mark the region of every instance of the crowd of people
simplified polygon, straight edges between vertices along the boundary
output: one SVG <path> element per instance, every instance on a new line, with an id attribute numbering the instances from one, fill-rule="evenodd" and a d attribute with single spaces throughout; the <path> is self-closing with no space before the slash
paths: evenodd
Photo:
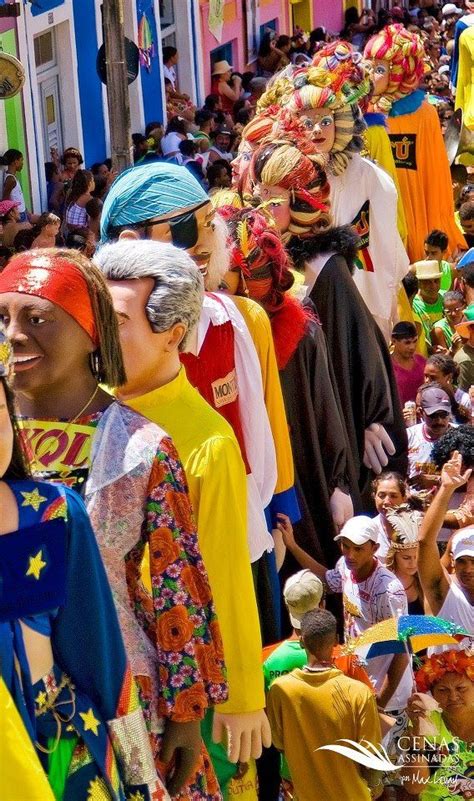
<path id="1" fill-rule="evenodd" d="M 79 150 L 53 151 L 46 167 L 48 209 L 39 216 L 27 209 L 20 182 L 24 154 L 12 148 L 3 155 L 0 268 L 0 698 L 2 713 L 0 796 L 11 801 L 167 801 L 220 801 L 238 795 L 251 801 L 403 801 L 474 798 L 474 231 L 474 189 L 461 153 L 449 164 L 442 136 L 464 81 L 463 36 L 474 29 L 474 3 L 410 3 L 408 9 L 348 12 L 339 39 L 318 28 L 309 35 L 263 35 L 255 73 L 237 74 L 226 60 L 212 64 L 212 92 L 199 110 L 179 88 L 178 51 L 163 48 L 167 126 L 151 120 L 143 133 L 133 135 L 135 165 L 117 176 L 108 159 L 86 170 Z"/>

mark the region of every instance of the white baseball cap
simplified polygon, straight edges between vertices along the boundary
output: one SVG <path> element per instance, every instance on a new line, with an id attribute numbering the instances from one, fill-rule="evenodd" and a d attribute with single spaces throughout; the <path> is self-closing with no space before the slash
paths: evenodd
<path id="1" fill-rule="evenodd" d="M 448 16 L 456 14 L 460 14 L 459 15 L 463 13 L 464 12 L 453 3 L 446 3 L 442 8 L 442 16 Z"/>
<path id="2" fill-rule="evenodd" d="M 308 569 L 304 569 L 289 577 L 284 586 L 283 595 L 288 611 L 292 626 L 297 629 L 301 628 L 301 621 L 305 613 L 318 608 L 323 596 L 323 585 L 320 579 Z"/>
<path id="3" fill-rule="evenodd" d="M 346 522 L 341 531 L 334 539 L 336 541 L 343 539 L 347 539 L 356 545 L 362 545 L 369 541 L 378 543 L 378 534 L 372 519 L 364 515 L 360 515 L 352 518 Z"/>
<path id="4" fill-rule="evenodd" d="M 474 526 L 470 526 L 461 530 L 454 535 L 452 539 L 451 546 L 453 558 L 455 560 L 463 556 L 469 556 L 474 558 Z"/>

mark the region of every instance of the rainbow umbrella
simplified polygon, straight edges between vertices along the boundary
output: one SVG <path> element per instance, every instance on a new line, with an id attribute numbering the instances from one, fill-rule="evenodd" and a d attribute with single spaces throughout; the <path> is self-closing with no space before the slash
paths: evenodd
<path id="1" fill-rule="evenodd" d="M 149 71 L 151 70 L 151 62 L 155 53 L 155 49 L 151 27 L 146 14 L 144 12 L 143 14 L 138 27 L 138 45 L 141 65 Z"/>
<path id="2" fill-rule="evenodd" d="M 390 618 L 374 625 L 346 645 L 346 651 L 355 652 L 365 659 L 369 659 L 382 655 L 421 651 L 427 648 L 442 645 L 457 645 L 459 641 L 471 635 L 467 631 L 457 624 L 434 616 L 414 615 L 403 615 L 397 618 Z"/>

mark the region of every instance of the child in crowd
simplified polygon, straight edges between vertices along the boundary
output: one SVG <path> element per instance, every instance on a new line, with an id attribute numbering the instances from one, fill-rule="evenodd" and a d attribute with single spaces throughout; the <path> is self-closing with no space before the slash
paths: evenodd
<path id="1" fill-rule="evenodd" d="M 447 291 L 443 298 L 443 318 L 439 320 L 435 323 L 431 332 L 432 347 L 436 353 L 445 353 L 452 357 L 462 345 L 462 339 L 456 331 L 454 327 L 465 319 L 464 310 L 465 312 L 466 304 L 463 294 L 457 291 Z"/>
<path id="2" fill-rule="evenodd" d="M 445 390 L 449 395 L 454 407 L 457 422 L 463 422 L 470 421 L 471 417 L 471 402 L 468 393 L 457 387 L 460 369 L 454 360 L 447 355 L 443 354 L 434 354 L 427 359 L 424 371 L 424 382 L 429 384 L 435 382 Z"/>
<path id="3" fill-rule="evenodd" d="M 440 287 L 441 291 L 447 291 L 451 289 L 453 277 L 450 263 L 446 260 L 449 242 L 447 234 L 440 230 L 434 229 L 428 235 L 425 240 L 424 245 L 425 256 L 427 260 L 434 260 L 438 261 L 442 273 Z"/>
<path id="4" fill-rule="evenodd" d="M 41 214 L 34 227 L 36 235 L 31 247 L 35 248 L 50 248 L 62 244 L 62 240 L 58 239 L 60 231 L 61 223 L 60 217 L 53 213 L 49 212 Z"/>
<path id="5" fill-rule="evenodd" d="M 412 315 L 418 336 L 417 353 L 426 358 L 428 354 L 428 350 L 424 331 L 421 319 L 414 309 L 413 306 L 413 301 L 419 289 L 418 280 L 414 272 L 410 270 L 402 281 L 403 288 L 404 288 L 409 302 L 412 309 Z"/>
<path id="6" fill-rule="evenodd" d="M 424 368 L 426 360 L 416 352 L 418 337 L 417 331 L 414 323 L 401 321 L 397 323 L 393 328 L 391 337 L 393 366 L 400 399 L 403 406 L 409 401 L 415 401 L 418 388 L 423 382 Z"/>
<path id="7" fill-rule="evenodd" d="M 369 517 L 362 515 L 350 519 L 335 538 L 340 544 L 342 555 L 335 568 L 329 570 L 297 545 L 289 518 L 285 515 L 279 514 L 278 528 L 282 534 L 285 545 L 299 564 L 315 573 L 324 583 L 328 592 L 341 593 L 343 597 L 345 639 L 354 638 L 374 624 L 400 613 L 407 614 L 408 607 L 404 589 L 395 575 L 385 568 L 375 555 L 378 549 L 378 530 Z M 368 671 L 375 687 L 379 707 L 387 711 L 397 711 L 404 708 L 410 693 L 411 683 L 405 656 L 398 654 L 371 659 L 368 664 Z"/>
<path id="8" fill-rule="evenodd" d="M 434 324 L 443 317 L 443 304 L 442 299 L 444 293 L 440 292 L 442 272 L 438 261 L 432 260 L 418 261 L 413 265 L 418 282 L 419 288 L 417 295 L 413 298 L 413 309 L 418 315 L 422 323 L 429 351 L 431 352 L 432 347 L 431 336 L 431 331 Z"/>

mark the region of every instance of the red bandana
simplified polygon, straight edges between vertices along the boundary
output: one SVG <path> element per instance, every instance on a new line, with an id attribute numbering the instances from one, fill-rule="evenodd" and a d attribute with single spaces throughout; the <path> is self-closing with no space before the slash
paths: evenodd
<path id="1" fill-rule="evenodd" d="M 59 306 L 71 316 L 87 333 L 95 345 L 99 345 L 92 304 L 87 284 L 80 270 L 67 258 L 36 253 L 32 257 L 31 253 L 26 252 L 14 258 L 0 274 L 0 293 L 14 292 L 43 298 Z"/>

